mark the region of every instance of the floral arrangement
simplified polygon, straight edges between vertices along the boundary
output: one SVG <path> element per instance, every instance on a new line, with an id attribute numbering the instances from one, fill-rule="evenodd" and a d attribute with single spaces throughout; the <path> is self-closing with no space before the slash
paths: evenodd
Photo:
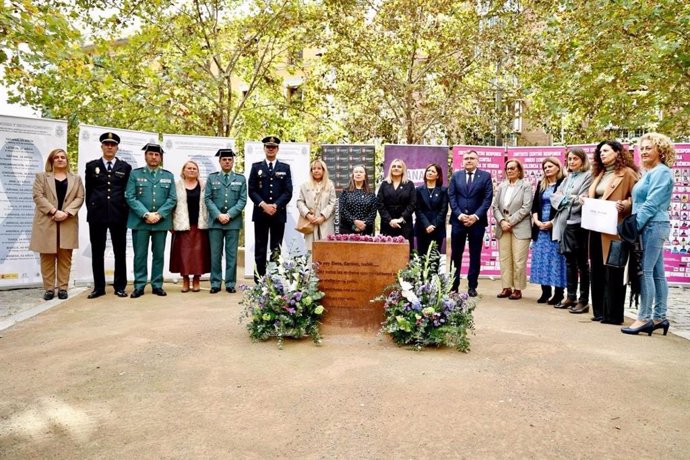
<path id="1" fill-rule="evenodd" d="M 397 243 L 401 244 L 404 243 L 408 244 L 408 240 L 401 236 L 376 235 L 376 236 L 356 234 L 332 234 L 327 237 L 328 241 L 348 241 L 365 242 L 388 243 Z"/>
<path id="2" fill-rule="evenodd" d="M 243 297 L 239 303 L 245 307 L 240 322 L 246 318 L 250 319 L 247 325 L 252 340 L 264 341 L 277 336 L 278 348 L 282 349 L 284 337 L 300 338 L 309 335 L 316 344 L 321 342 L 319 327 L 324 308 L 318 301 L 324 297 L 324 293 L 318 289 L 319 280 L 314 264 L 311 264 L 308 254 L 295 254 L 286 259 L 281 256 L 277 261 L 272 261 L 267 264 L 266 273 L 255 286 L 242 285 Z"/>
<path id="3" fill-rule="evenodd" d="M 412 346 L 418 351 L 427 346 L 444 346 L 453 347 L 462 352 L 468 352 L 470 348 L 468 332 L 474 328 L 473 319 L 474 301 L 469 298 L 466 293 L 460 294 L 451 290 L 454 271 L 451 267 L 450 273 L 438 274 L 435 262 L 439 256 L 432 245 L 426 255 L 420 256 L 415 253 L 407 266 L 399 271 L 397 283 L 386 288 L 383 294 L 371 301 L 384 301 L 385 319 L 380 332 L 390 334 L 397 344 Z"/>

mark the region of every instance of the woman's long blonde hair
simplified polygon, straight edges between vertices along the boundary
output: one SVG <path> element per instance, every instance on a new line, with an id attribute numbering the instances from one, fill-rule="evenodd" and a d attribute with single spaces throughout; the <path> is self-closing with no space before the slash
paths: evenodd
<path id="1" fill-rule="evenodd" d="M 310 163 L 309 180 L 310 186 L 314 189 L 327 190 L 329 187 L 330 181 L 327 167 L 324 161 L 319 158 L 317 158 Z M 314 180 L 311 171 L 312 167 L 316 164 L 319 164 L 323 171 L 323 177 L 320 183 Z"/>
<path id="2" fill-rule="evenodd" d="M 66 172 L 71 173 L 69 158 L 66 151 L 63 149 L 59 148 L 51 151 L 48 156 L 44 168 L 44 172 L 53 172 L 54 168 L 53 167 L 54 158 L 56 154 L 60 152 L 64 153 L 67 159 L 67 163 Z"/>
<path id="3" fill-rule="evenodd" d="M 404 161 L 396 158 L 390 164 L 387 175 L 385 179 L 386 182 L 391 183 L 392 183 L 392 178 L 391 173 L 393 165 L 397 162 L 401 164 L 402 166 L 402 173 L 401 184 L 404 184 L 408 182 L 407 173 L 407 169 L 406 165 Z"/>

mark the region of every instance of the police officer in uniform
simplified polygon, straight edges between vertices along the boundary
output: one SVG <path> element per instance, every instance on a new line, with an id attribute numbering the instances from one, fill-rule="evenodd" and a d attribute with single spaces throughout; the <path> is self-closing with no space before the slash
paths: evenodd
<path id="1" fill-rule="evenodd" d="M 134 288 L 130 298 L 137 298 L 144 294 L 144 288 L 148 279 L 147 266 L 149 239 L 151 242 L 152 259 L 151 276 L 152 293 L 163 297 L 168 294 L 162 289 L 163 281 L 164 253 L 167 232 L 172 229 L 172 213 L 177 201 L 174 178 L 173 174 L 160 167 L 162 160 L 163 150 L 159 144 L 148 143 L 144 146 L 146 166 L 132 171 L 126 188 L 125 196 L 130 209 L 128 221 L 128 226 L 132 231 L 132 237 L 134 253 Z"/>
<path id="2" fill-rule="evenodd" d="M 209 216 L 208 228 L 211 253 L 211 264 L 210 293 L 214 294 L 220 291 L 223 272 L 222 267 L 223 248 L 225 248 L 225 287 L 227 292 L 236 293 L 237 252 L 242 221 L 242 213 L 247 201 L 247 188 L 245 176 L 233 172 L 235 154 L 232 149 L 220 149 L 216 154 L 219 159 L 221 171 L 209 175 L 205 191 L 205 202 Z"/>
<path id="3" fill-rule="evenodd" d="M 128 163 L 116 157 L 121 137 L 111 131 L 100 135 L 102 158 L 87 162 L 85 170 L 85 193 L 92 257 L 92 270 L 94 282 L 94 289 L 88 296 L 89 300 L 105 295 L 104 255 L 106 246 L 107 234 L 109 231 L 115 260 L 113 287 L 115 295 L 122 297 L 128 297 L 125 290 L 127 283 L 126 258 L 126 239 L 129 208 L 125 199 L 125 190 L 132 168 Z"/>
<path id="4" fill-rule="evenodd" d="M 249 175 L 248 188 L 249 196 L 254 204 L 252 219 L 254 223 L 255 239 L 255 281 L 259 282 L 257 278 L 266 274 L 267 248 L 270 239 L 271 258 L 279 257 L 287 216 L 286 208 L 292 197 L 293 191 L 290 166 L 276 159 L 279 148 L 280 139 L 274 136 L 268 136 L 261 140 L 264 145 L 265 160 L 253 164 Z"/>

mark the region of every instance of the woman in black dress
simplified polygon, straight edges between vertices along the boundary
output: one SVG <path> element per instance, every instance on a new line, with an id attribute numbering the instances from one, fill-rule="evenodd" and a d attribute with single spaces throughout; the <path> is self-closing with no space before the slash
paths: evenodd
<path id="1" fill-rule="evenodd" d="M 339 234 L 346 234 L 355 233 L 359 234 L 373 235 L 377 206 L 377 202 L 376 195 L 370 190 L 366 171 L 363 165 L 358 165 L 353 168 L 348 188 L 342 191 L 339 200 Z"/>
<path id="2" fill-rule="evenodd" d="M 441 167 L 437 164 L 429 164 L 426 168 L 424 174 L 425 183 L 416 189 L 415 234 L 417 241 L 417 249 L 420 256 L 425 256 L 432 241 L 436 243 L 436 249 L 433 254 L 436 261 L 440 256 L 440 252 L 446 235 L 446 219 L 448 208 L 448 199 L 447 188 L 443 186 L 443 176 Z"/>
<path id="3" fill-rule="evenodd" d="M 415 210 L 416 200 L 416 190 L 412 181 L 407 179 L 407 169 L 405 164 L 401 159 L 396 159 L 391 162 L 387 176 L 379 188 L 377 196 L 379 213 L 381 217 L 381 231 L 382 235 L 401 236 L 409 240 L 411 252 L 413 248 L 413 235 L 412 216 Z"/>

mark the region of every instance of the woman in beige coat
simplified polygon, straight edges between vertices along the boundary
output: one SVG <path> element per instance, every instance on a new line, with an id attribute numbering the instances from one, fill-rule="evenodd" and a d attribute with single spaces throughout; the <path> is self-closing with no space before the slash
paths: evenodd
<path id="1" fill-rule="evenodd" d="M 66 152 L 60 148 L 50 152 L 45 165 L 45 172 L 37 173 L 33 187 L 33 198 L 35 205 L 35 212 L 32 227 L 32 232 L 29 249 L 40 253 L 41 271 L 45 291 L 44 300 L 52 300 L 55 294 L 57 269 L 57 286 L 59 299 L 66 299 L 73 249 L 78 248 L 78 211 L 84 202 L 84 188 L 80 177 L 71 173 Z"/>
<path id="2" fill-rule="evenodd" d="M 310 179 L 300 186 L 299 197 L 296 204 L 299 211 L 300 215 L 306 218 L 312 223 L 314 230 L 312 234 L 305 234 L 305 245 L 307 250 L 311 250 L 313 241 L 322 240 L 335 233 L 334 220 L 334 214 L 336 198 L 335 188 L 332 181 L 328 179 L 328 171 L 325 163 L 320 159 L 315 159 L 310 166 Z"/>
<path id="3" fill-rule="evenodd" d="M 530 218 L 533 198 L 533 193 L 530 183 L 524 179 L 524 170 L 519 160 L 511 159 L 505 165 L 506 179 L 498 186 L 494 199 L 493 210 L 496 223 L 495 230 L 496 238 L 498 239 L 502 290 L 496 297 L 517 300 L 522 299 L 522 291 L 526 286 L 526 266 L 531 238 L 531 222 Z"/>

